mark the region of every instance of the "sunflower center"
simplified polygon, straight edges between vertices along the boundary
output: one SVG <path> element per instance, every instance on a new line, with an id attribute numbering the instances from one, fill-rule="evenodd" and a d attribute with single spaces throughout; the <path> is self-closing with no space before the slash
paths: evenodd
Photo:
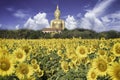
<path id="1" fill-rule="evenodd" d="M 35 61 L 33 59 L 32 63 L 35 64 Z"/>
<path id="2" fill-rule="evenodd" d="M 25 67 L 21 69 L 21 73 L 24 74 L 24 75 L 29 73 L 29 69 L 26 67 Z"/>
<path id="3" fill-rule="evenodd" d="M 38 65 L 36 64 L 32 66 L 34 67 L 32 68 L 37 69 L 38 67 Z"/>
<path id="4" fill-rule="evenodd" d="M 31 62 L 32 64 L 36 64 L 37 63 L 36 60 L 32 60 Z"/>
<path id="5" fill-rule="evenodd" d="M 100 55 L 104 55 L 105 53 L 102 49 L 100 52 Z"/>
<path id="6" fill-rule="evenodd" d="M 111 59 L 111 58 L 108 57 L 107 60 L 109 62 L 113 61 Z"/>
<path id="7" fill-rule="evenodd" d="M 43 76 L 43 71 L 39 71 L 41 72 L 38 72 L 39 77 Z"/>
<path id="8" fill-rule="evenodd" d="M 26 53 L 29 53 L 29 47 L 28 46 L 24 46 L 23 49 Z"/>
<path id="9" fill-rule="evenodd" d="M 10 66 L 10 62 L 8 60 L 4 60 L 0 62 L 0 69 L 4 71 L 5 71 L 9 70 Z"/>
<path id="10" fill-rule="evenodd" d="M 2 51 L 3 55 L 7 55 L 8 52 L 5 50 Z"/>
<path id="11" fill-rule="evenodd" d="M 103 72 L 106 71 L 107 67 L 107 65 L 104 61 L 102 64 L 102 62 L 98 64 L 98 69 Z"/>
<path id="12" fill-rule="evenodd" d="M 120 47 L 118 45 L 116 48 L 116 53 L 119 54 L 120 54 Z"/>
<path id="13" fill-rule="evenodd" d="M 67 70 L 68 68 L 68 66 L 64 65 L 64 70 Z"/>
<path id="14" fill-rule="evenodd" d="M 91 74 L 91 78 L 94 79 L 95 79 L 96 75 L 93 71 Z"/>
<path id="15" fill-rule="evenodd" d="M 79 49 L 80 54 L 85 54 L 85 50 L 81 48 L 80 51 Z"/>
<path id="16" fill-rule="evenodd" d="M 23 56 L 23 54 L 19 53 L 18 55 L 17 53 L 17 58 L 21 59 Z"/>
<path id="17" fill-rule="evenodd" d="M 116 73 L 116 76 L 119 80 L 120 78 L 120 71 L 119 69 Z"/>
<path id="18" fill-rule="evenodd" d="M 25 52 L 28 53 L 29 53 L 29 49 L 25 49 Z"/>
<path id="19" fill-rule="evenodd" d="M 41 72 L 40 70 L 39 75 L 42 75 L 42 71 Z"/>

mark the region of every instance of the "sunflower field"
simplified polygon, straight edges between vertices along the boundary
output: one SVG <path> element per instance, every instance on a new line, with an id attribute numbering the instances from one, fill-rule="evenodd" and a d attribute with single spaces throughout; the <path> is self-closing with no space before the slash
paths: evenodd
<path id="1" fill-rule="evenodd" d="M 107 39 L 107 40 L 103 38 L 99 39 L 88 39 L 75 38 L 71 39 L 0 39 L 0 80 L 120 80 L 120 40 L 119 38 L 115 39 Z"/>

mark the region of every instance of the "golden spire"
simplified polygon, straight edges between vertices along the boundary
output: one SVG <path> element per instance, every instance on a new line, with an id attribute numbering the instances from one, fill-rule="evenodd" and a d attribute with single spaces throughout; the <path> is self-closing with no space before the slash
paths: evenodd
<path id="1" fill-rule="evenodd" d="M 59 7 L 58 4 L 56 9 L 59 10 Z"/>

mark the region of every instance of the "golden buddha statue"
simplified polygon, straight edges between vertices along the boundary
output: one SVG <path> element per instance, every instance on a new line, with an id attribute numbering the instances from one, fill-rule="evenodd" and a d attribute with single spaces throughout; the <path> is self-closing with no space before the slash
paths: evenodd
<path id="1" fill-rule="evenodd" d="M 55 19 L 51 21 L 50 25 L 51 27 L 52 28 L 64 30 L 65 24 L 65 22 L 64 21 L 60 19 L 60 14 L 61 14 L 59 9 L 58 4 L 56 10 L 54 13 Z"/>

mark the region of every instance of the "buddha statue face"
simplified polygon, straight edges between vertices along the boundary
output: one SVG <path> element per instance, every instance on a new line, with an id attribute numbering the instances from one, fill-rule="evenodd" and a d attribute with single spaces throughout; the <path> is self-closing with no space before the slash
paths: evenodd
<path id="1" fill-rule="evenodd" d="M 56 13 L 54 14 L 55 18 L 56 19 L 60 19 L 60 13 Z"/>

